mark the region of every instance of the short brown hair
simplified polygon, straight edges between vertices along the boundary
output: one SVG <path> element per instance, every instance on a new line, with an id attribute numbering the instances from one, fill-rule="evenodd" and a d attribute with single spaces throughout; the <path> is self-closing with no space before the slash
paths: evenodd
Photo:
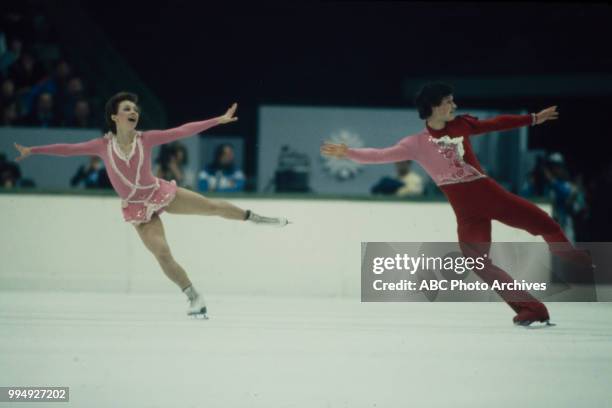
<path id="1" fill-rule="evenodd" d="M 118 108 L 121 102 L 127 100 L 132 102 L 138 106 L 138 96 L 135 94 L 127 92 L 119 92 L 113 96 L 106 102 L 105 109 L 105 117 L 106 123 L 108 127 L 115 135 L 117 131 L 116 127 L 116 123 L 112 120 L 111 116 L 118 113 Z"/>
<path id="2" fill-rule="evenodd" d="M 422 119 L 426 119 L 434 113 L 432 108 L 438 106 L 442 103 L 442 99 L 453 94 L 454 90 L 452 86 L 442 82 L 434 82 L 423 85 L 416 95 L 414 102 L 419 113 L 419 117 Z"/>

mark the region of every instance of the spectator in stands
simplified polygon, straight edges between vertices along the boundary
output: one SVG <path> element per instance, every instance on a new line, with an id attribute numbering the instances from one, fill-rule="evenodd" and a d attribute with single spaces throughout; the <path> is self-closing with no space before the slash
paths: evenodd
<path id="1" fill-rule="evenodd" d="M 204 192 L 216 191 L 217 192 L 235 192 L 244 190 L 245 178 L 243 173 L 235 164 L 235 156 L 232 144 L 222 144 L 216 147 L 213 163 L 207 166 L 200 172 L 198 185 L 199 191 Z"/>
<path id="2" fill-rule="evenodd" d="M 16 101 L 15 91 L 15 87 L 13 81 L 9 78 L 2 81 L 2 87 L 0 91 L 0 110 L 2 113 L 2 126 L 8 126 L 14 123 L 18 118 L 18 113 Z"/>
<path id="3" fill-rule="evenodd" d="M 50 92 L 55 94 L 56 96 L 66 90 L 68 81 L 70 77 L 72 71 L 71 67 L 66 60 L 60 59 L 56 64 L 54 73 L 45 81 L 47 87 L 51 87 L 49 89 Z"/>
<path id="4" fill-rule="evenodd" d="M 52 127 L 59 126 L 60 124 L 55 112 L 53 97 L 50 93 L 41 93 L 39 96 L 35 109 L 26 117 L 22 120 L 21 124 L 28 126 L 39 127 Z"/>
<path id="5" fill-rule="evenodd" d="M 81 165 L 75 174 L 72 178 L 70 183 L 73 188 L 83 184 L 86 189 L 99 189 L 112 188 L 112 187 L 102 160 L 96 156 L 90 156 L 90 159 L 87 165 Z"/>
<path id="6" fill-rule="evenodd" d="M 9 105 L 13 103 L 16 99 L 15 86 L 13 80 L 9 78 L 7 78 L 2 81 L 2 86 L 0 96 L 0 106 L 4 107 Z"/>
<path id="7" fill-rule="evenodd" d="M 572 207 L 572 211 L 571 213 L 576 242 L 586 242 L 590 240 L 589 221 L 590 221 L 591 213 L 589 206 L 589 198 L 587 195 L 587 189 L 585 185 L 583 174 L 579 174 L 574 178 L 573 183 L 577 192 L 577 196 Z"/>
<path id="8" fill-rule="evenodd" d="M 582 205 L 585 201 L 580 199 L 580 193 L 576 187 L 570 180 L 569 173 L 566 167 L 563 157 L 560 153 L 554 153 L 549 156 L 547 166 L 544 171 L 549 183 L 553 201 L 553 212 L 552 217 L 561 227 L 570 241 L 575 242 L 572 214 L 582 209 L 575 207 Z"/>
<path id="9" fill-rule="evenodd" d="M 97 122 L 91 116 L 90 102 L 86 97 L 82 79 L 72 75 L 71 65 L 67 60 L 58 56 L 59 49 L 53 42 L 51 27 L 44 15 L 17 12 L 0 13 L 0 79 L 2 83 L 0 98 L 1 125 L 54 126 L 97 127 Z M 38 111 L 38 104 L 45 105 L 51 103 L 54 111 L 51 119 L 49 114 L 44 113 L 40 119 L 42 111 Z M 36 49 L 36 55 L 44 60 L 46 65 L 51 61 L 55 61 L 52 72 L 47 72 L 41 61 L 36 58 L 32 51 Z M 42 94 L 51 94 L 52 102 L 48 96 L 41 97 Z"/>
<path id="10" fill-rule="evenodd" d="M 7 47 L 7 37 L 4 32 L 0 32 L 0 74 L 4 77 L 8 76 L 9 69 L 17 60 L 21 52 L 22 44 L 20 40 L 14 39 Z"/>
<path id="11" fill-rule="evenodd" d="M 394 177 L 386 176 L 380 179 L 371 189 L 372 194 L 394 195 L 401 196 L 413 196 L 422 195 L 424 191 L 423 181 L 421 176 L 410 170 L 411 166 L 411 161 L 404 161 L 395 163 L 397 175 Z"/>
<path id="12" fill-rule="evenodd" d="M 418 196 L 424 194 L 424 186 L 422 177 L 414 171 L 411 171 L 412 161 L 395 162 L 398 178 L 404 185 L 397 190 L 396 195 L 401 196 Z"/>
<path id="13" fill-rule="evenodd" d="M 30 89 L 24 98 L 24 104 L 25 110 L 29 115 L 34 109 L 34 101 L 38 100 L 40 94 L 47 93 L 52 95 L 55 102 L 53 109 L 55 110 L 54 115 L 56 119 L 61 123 L 62 106 L 66 99 L 66 93 L 67 83 L 71 72 L 71 68 L 67 61 L 61 59 L 56 63 L 55 68 L 52 74 L 42 81 L 31 87 Z"/>
<path id="14" fill-rule="evenodd" d="M 18 58 L 21 54 L 23 50 L 23 42 L 20 38 L 16 37 L 14 37 L 10 40 L 9 45 L 9 51 L 15 55 Z"/>
<path id="15" fill-rule="evenodd" d="M 2 107 L 2 121 L 0 124 L 0 126 L 12 126 L 18 123 L 18 118 L 19 120 L 17 109 L 17 102 L 12 103 Z"/>
<path id="16" fill-rule="evenodd" d="M 14 80 L 15 87 L 19 94 L 28 91 L 33 86 L 44 76 L 44 72 L 41 66 L 34 59 L 31 53 L 23 52 L 15 64 L 11 66 L 9 77 Z"/>
<path id="17" fill-rule="evenodd" d="M 187 183 L 187 175 L 185 169 L 186 164 L 187 166 L 188 160 L 188 153 L 185 145 L 177 141 L 173 143 L 174 147 L 173 163 L 177 163 L 173 166 L 180 171 L 181 177 L 181 185 L 185 186 Z M 192 179 L 193 182 L 193 176 Z"/>
<path id="18" fill-rule="evenodd" d="M 19 181 L 21 178 L 21 172 L 19 167 L 16 163 L 7 161 L 5 153 L 0 153 L 0 188 L 12 188 L 18 186 Z"/>
<path id="19" fill-rule="evenodd" d="M 65 92 L 63 94 L 63 100 L 55 101 L 59 104 L 61 104 L 59 108 L 62 110 L 62 115 L 65 124 L 73 123 L 75 121 L 76 107 L 77 103 L 85 99 L 85 93 L 82 80 L 78 77 L 74 77 L 67 81 Z M 89 108 L 88 104 L 87 108 Z"/>
<path id="20" fill-rule="evenodd" d="M 540 155 L 536 157 L 536 163 L 533 169 L 529 173 L 523 185 L 520 190 L 520 195 L 524 197 L 537 197 L 548 196 L 550 188 L 549 180 L 545 173 L 546 173 L 547 165 L 545 156 Z"/>
<path id="21" fill-rule="evenodd" d="M 157 160 L 158 166 L 156 172 L 158 177 L 162 178 L 168 181 L 175 180 L 178 186 L 184 187 L 186 184 L 185 173 L 184 168 L 188 161 L 187 151 L 184 145 L 179 142 L 175 142 L 161 146 Z"/>
<path id="22" fill-rule="evenodd" d="M 72 118 L 64 124 L 69 127 L 82 128 L 89 128 L 94 127 L 91 118 L 91 111 L 88 100 L 83 99 L 76 101 L 76 102 L 73 108 L 73 113 L 71 116 Z"/>

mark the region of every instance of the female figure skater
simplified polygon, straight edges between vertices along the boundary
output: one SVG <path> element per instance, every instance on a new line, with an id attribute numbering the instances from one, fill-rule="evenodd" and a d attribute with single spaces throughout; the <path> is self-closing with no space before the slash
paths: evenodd
<path id="1" fill-rule="evenodd" d="M 19 161 L 32 154 L 42 154 L 62 156 L 89 155 L 96 155 L 104 161 L 112 186 L 122 199 L 122 208 L 124 220 L 133 224 L 144 244 L 154 255 L 164 272 L 185 294 L 189 301 L 187 314 L 207 318 L 207 309 L 202 295 L 196 291 L 185 271 L 174 259 L 166 240 L 163 225 L 159 215 L 164 211 L 173 214 L 214 215 L 233 220 L 247 220 L 257 224 L 276 226 L 285 226 L 288 222 L 286 218 L 273 218 L 260 216 L 249 210 L 243 210 L 225 201 L 209 199 L 189 190 L 177 186 L 174 180 L 170 182 L 154 177 L 151 171 L 151 151 L 154 146 L 170 142 L 196 134 L 219 124 L 226 124 L 239 120 L 234 115 L 238 105 L 234 103 L 223 116 L 202 121 L 188 123 L 176 128 L 166 130 L 136 131 L 140 113 L 137 95 L 121 91 L 108 100 L 105 107 L 106 122 L 111 131 L 102 136 L 82 143 L 70 144 L 56 144 L 32 147 L 26 147 L 14 143 L 21 156 L 15 159 Z"/>
<path id="2" fill-rule="evenodd" d="M 489 253 L 491 239 L 491 220 L 497 220 L 507 225 L 525 230 L 534 235 L 542 235 L 553 253 L 576 264 L 591 267 L 590 255 L 573 247 L 558 224 L 542 210 L 530 202 L 506 191 L 497 183 L 485 175 L 473 151 L 469 138 L 474 135 L 532 125 L 536 125 L 559 118 L 555 105 L 536 114 L 520 115 L 502 115 L 483 121 L 469 115 L 455 116 L 456 105 L 453 99 L 453 87 L 443 83 L 431 83 L 425 85 L 418 93 L 415 100 L 420 118 L 426 120 L 426 127 L 419 133 L 403 138 L 394 146 L 381 149 L 352 149 L 343 144 L 324 143 L 320 150 L 322 154 L 340 158 L 346 158 L 362 163 L 383 163 L 414 160 L 421 164 L 447 197 L 457 217 L 459 243 L 466 256 L 477 257 Z M 549 323 L 549 315 L 545 306 L 525 291 L 497 291 L 517 314 L 513 320 L 516 324 L 527 326 L 536 321 Z M 507 273 L 488 261 L 484 269 L 476 272 L 489 285 L 495 281 L 512 283 L 513 279 Z"/>

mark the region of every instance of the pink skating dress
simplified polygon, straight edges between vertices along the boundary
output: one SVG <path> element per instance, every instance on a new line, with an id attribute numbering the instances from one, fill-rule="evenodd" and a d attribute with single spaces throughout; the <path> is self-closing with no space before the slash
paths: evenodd
<path id="1" fill-rule="evenodd" d="M 188 123 L 176 128 L 165 130 L 137 131 L 129 154 L 125 155 L 117 145 L 116 138 L 110 131 L 103 136 L 82 143 L 70 144 L 56 144 L 32 147 L 30 153 L 63 156 L 94 155 L 100 157 L 104 161 L 110 181 L 114 189 L 121 198 L 121 204 L 124 220 L 136 225 L 148 222 L 155 213 L 159 214 L 169 205 L 176 196 L 177 187 L 174 179 L 170 182 L 156 177 L 151 172 L 151 153 L 154 146 L 185 138 L 206 130 L 218 124 L 218 118 Z"/>

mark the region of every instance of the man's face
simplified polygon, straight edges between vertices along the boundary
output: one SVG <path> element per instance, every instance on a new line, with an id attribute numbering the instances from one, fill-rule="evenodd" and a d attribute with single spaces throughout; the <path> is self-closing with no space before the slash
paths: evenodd
<path id="1" fill-rule="evenodd" d="M 440 105 L 432 108 L 432 118 L 445 121 L 452 121 L 455 117 L 455 112 L 458 106 L 454 102 L 453 94 L 443 98 Z"/>

